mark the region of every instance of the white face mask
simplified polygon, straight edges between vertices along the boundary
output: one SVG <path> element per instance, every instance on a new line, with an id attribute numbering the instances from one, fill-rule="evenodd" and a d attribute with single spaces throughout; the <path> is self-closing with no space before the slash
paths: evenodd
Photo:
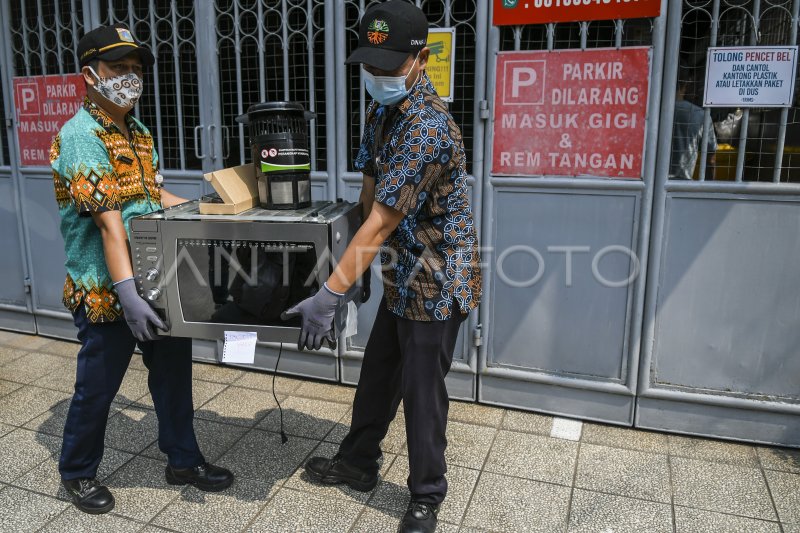
<path id="1" fill-rule="evenodd" d="M 95 88 L 103 97 L 119 107 L 127 110 L 132 109 L 140 97 L 143 91 L 143 81 L 139 76 L 134 73 L 130 73 L 106 79 L 101 79 L 92 67 L 88 67 L 96 79 Z"/>
<path id="2" fill-rule="evenodd" d="M 404 76 L 376 76 L 370 73 L 362 67 L 366 88 L 370 95 L 381 105 L 393 105 L 399 102 L 409 94 L 410 89 L 406 87 L 406 80 L 413 70 L 418 58 L 419 53 L 413 63 L 409 73 Z"/>

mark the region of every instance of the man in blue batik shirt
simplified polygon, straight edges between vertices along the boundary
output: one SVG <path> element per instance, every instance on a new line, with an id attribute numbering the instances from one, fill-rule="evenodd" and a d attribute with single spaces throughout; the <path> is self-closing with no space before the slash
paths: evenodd
<path id="1" fill-rule="evenodd" d="M 445 384 L 460 327 L 467 314 L 478 305 L 481 289 L 478 242 L 466 188 L 466 161 L 461 132 L 436 93 L 425 71 L 429 50 L 426 46 L 428 23 L 420 8 L 401 0 L 391 0 L 371 7 L 361 20 L 359 46 L 346 62 L 362 64 L 367 89 L 374 99 L 369 106 L 364 138 L 354 167 L 364 173 L 361 200 L 365 209 L 365 222 L 345 252 L 337 268 L 319 292 L 288 311 L 286 316 L 302 316 L 301 347 L 319 348 L 325 338 L 333 339 L 332 318 L 345 293 L 370 265 L 380 245 L 384 277 L 384 295 L 366 348 L 349 431 L 334 458 L 312 457 L 305 466 L 307 474 L 324 483 L 344 483 L 357 490 L 368 491 L 376 487 L 381 444 L 402 400 L 404 405 L 410 474 L 408 479 L 411 501 L 398 529 L 404 533 L 435 531 L 439 508 L 447 492 L 445 453 L 448 396 Z"/>

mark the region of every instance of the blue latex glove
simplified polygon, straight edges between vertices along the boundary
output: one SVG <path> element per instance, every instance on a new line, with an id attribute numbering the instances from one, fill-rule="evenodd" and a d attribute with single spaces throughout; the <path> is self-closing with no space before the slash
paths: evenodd
<path id="1" fill-rule="evenodd" d="M 118 295 L 120 303 L 123 309 L 124 317 L 129 327 L 135 338 L 139 341 L 152 341 L 161 338 L 156 332 L 154 328 L 158 328 L 163 330 L 167 329 L 164 323 L 147 302 L 138 294 L 133 278 L 129 278 L 113 284 Z"/>
<path id="2" fill-rule="evenodd" d="M 300 302 L 281 314 L 281 320 L 287 320 L 298 316 L 302 317 L 302 323 L 298 346 L 299 351 L 305 348 L 317 350 L 321 348 L 323 340 L 327 340 L 328 344 L 331 348 L 335 347 L 336 335 L 334 327 L 334 319 L 336 308 L 343 303 L 344 295 L 333 292 L 328 288 L 326 283 L 322 288 L 314 295 Z"/>

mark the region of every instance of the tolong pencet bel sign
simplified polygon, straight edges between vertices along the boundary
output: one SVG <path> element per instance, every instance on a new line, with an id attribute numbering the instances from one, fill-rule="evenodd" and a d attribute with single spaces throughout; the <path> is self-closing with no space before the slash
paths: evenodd
<path id="1" fill-rule="evenodd" d="M 497 85 L 495 97 L 492 174 L 496 175 L 521 176 L 593 176 L 617 178 L 641 178 L 646 126 L 650 58 L 649 47 L 540 52 L 503 52 L 498 54 L 496 75 Z"/>
<path id="2" fill-rule="evenodd" d="M 656 17 L 660 15 L 661 0 L 494 0 L 493 19 L 493 25 L 510 25 L 541 24 L 555 22 L 565 22 Z"/>

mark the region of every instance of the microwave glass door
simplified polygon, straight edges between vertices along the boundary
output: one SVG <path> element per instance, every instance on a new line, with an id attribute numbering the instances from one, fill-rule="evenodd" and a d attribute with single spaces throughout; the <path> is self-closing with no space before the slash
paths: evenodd
<path id="1" fill-rule="evenodd" d="M 315 292 L 318 288 L 315 272 L 317 258 L 313 244 L 257 241 L 243 241 L 200 239 L 179 239 L 177 243 L 177 285 L 180 305 L 184 322 L 232 324 L 245 325 L 296 326 L 297 319 L 284 322 L 279 318 L 283 311 Z"/>

